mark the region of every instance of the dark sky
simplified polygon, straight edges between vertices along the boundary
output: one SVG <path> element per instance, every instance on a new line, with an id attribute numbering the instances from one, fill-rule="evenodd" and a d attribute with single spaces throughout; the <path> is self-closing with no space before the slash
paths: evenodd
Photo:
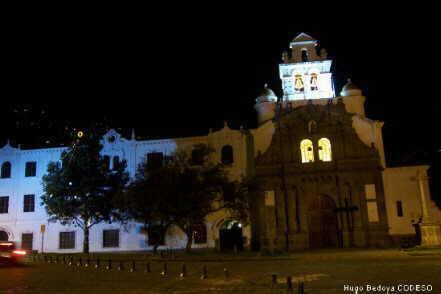
<path id="1" fill-rule="evenodd" d="M 83 18 L 70 22 L 49 22 L 11 29 L 3 39 L 2 86 L 1 128 L 0 137 L 4 143 L 7 137 L 15 144 L 26 146 L 50 146 L 67 140 L 65 127 L 83 127 L 94 121 L 104 120 L 127 135 L 133 126 L 140 138 L 180 136 L 205 133 L 211 127 L 221 127 L 224 119 L 230 121 L 233 128 L 242 124 L 250 128 L 255 127 L 254 101 L 259 90 L 266 82 L 280 95 L 278 65 L 282 51 L 288 47 L 290 40 L 303 31 L 318 39 L 334 62 L 333 69 L 337 93 L 349 76 L 361 87 L 367 97 L 367 115 L 371 118 L 385 121 L 384 134 L 388 157 L 391 162 L 429 162 L 441 147 L 441 141 L 438 130 L 440 111 L 438 84 L 436 77 L 430 74 L 430 69 L 437 68 L 433 30 L 415 30 L 405 22 L 382 27 L 381 31 L 370 26 L 353 31 L 350 25 L 315 25 L 314 30 L 289 18 L 282 18 L 276 21 L 261 16 L 246 20 L 189 16 L 186 20 L 178 19 L 172 23 L 165 19 L 159 22 L 141 20 L 136 23 L 119 21 L 111 22 L 105 21 L 83 22 Z"/>

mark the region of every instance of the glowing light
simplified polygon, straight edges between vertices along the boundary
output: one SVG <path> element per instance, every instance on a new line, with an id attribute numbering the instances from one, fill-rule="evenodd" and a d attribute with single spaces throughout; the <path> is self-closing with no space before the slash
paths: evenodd
<path id="1" fill-rule="evenodd" d="M 238 225 L 239 228 L 242 228 L 242 224 L 240 222 Z"/>
<path id="2" fill-rule="evenodd" d="M 330 140 L 326 138 L 322 138 L 318 141 L 318 145 L 319 151 L 318 150 L 319 156 L 319 160 L 328 162 L 332 160 L 332 156 L 331 145 Z"/>
<path id="3" fill-rule="evenodd" d="M 311 140 L 307 139 L 305 139 L 301 141 L 300 146 L 302 159 L 302 163 L 313 162 L 314 160 L 313 144 Z"/>
<path id="4" fill-rule="evenodd" d="M 26 255 L 26 251 L 22 250 L 15 250 L 11 253 L 18 255 Z"/>
<path id="5" fill-rule="evenodd" d="M 10 246 L 14 244 L 10 242 L 3 242 L 5 243 L 0 243 L 0 246 Z"/>
<path id="6" fill-rule="evenodd" d="M 82 131 L 78 131 L 77 133 L 77 137 L 80 138 L 81 138 L 85 135 L 84 134 Z"/>

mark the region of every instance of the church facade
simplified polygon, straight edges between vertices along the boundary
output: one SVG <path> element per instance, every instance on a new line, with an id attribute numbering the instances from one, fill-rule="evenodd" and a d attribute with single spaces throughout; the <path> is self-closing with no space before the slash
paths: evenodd
<path id="1" fill-rule="evenodd" d="M 239 181 L 243 176 L 255 176 L 259 183 L 259 190 L 252 198 L 249 224 L 245 225 L 223 210 L 207 217 L 205 226 L 195 233 L 193 248 L 280 250 L 288 251 L 308 248 L 386 246 L 402 243 L 415 237 L 415 227 L 422 215 L 422 199 L 434 222 L 441 224 L 441 212 L 431 200 L 426 175 L 428 166 L 416 166 L 393 168 L 387 168 L 381 130 L 384 123 L 366 118 L 364 108 L 365 96 L 350 80 L 337 97 L 333 86 L 331 68 L 332 60 L 328 59 L 324 49 L 317 51 L 318 42 L 306 34 L 300 34 L 290 44 L 291 52 L 283 54 L 283 62 L 279 67 L 284 97 L 278 97 L 266 86 L 256 100 L 255 108 L 258 116 L 258 128 L 249 130 L 230 129 L 227 124 L 220 130 L 210 131 L 204 136 L 142 141 L 126 138 L 111 129 L 103 138 L 103 155 L 108 157 L 110 164 L 125 159 L 130 176 L 134 177 L 138 165 L 144 160 L 160 160 L 180 149 L 192 152 L 197 145 L 203 143 L 213 148 L 214 152 L 210 160 L 224 163 L 230 177 Z M 0 240 L 11 240 L 20 243 L 24 248 L 47 252 L 78 252 L 82 250 L 82 232 L 79 228 L 48 222 L 44 207 L 40 203 L 42 189 L 41 180 L 49 162 L 59 160 L 64 148 L 49 148 L 25 150 L 6 144 L 0 151 Z M 154 248 L 149 242 L 149 236 L 140 223 L 130 223 L 125 225 L 103 223 L 93 226 L 90 233 L 90 251 L 109 251 L 148 250 Z M 165 237 L 164 244 L 158 248 L 185 248 L 186 237 L 177 227 L 171 227 Z"/>

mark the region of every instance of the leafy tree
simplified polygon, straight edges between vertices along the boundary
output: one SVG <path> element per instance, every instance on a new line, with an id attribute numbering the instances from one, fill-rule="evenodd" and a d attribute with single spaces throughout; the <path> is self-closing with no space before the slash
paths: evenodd
<path id="1" fill-rule="evenodd" d="M 79 131 L 76 140 L 61 154 L 61 164 L 53 161 L 48 165 L 47 173 L 43 178 L 43 185 L 44 193 L 42 200 L 51 221 L 58 221 L 62 224 L 73 224 L 81 228 L 84 234 L 83 253 L 89 253 L 89 231 L 94 225 L 103 221 L 110 221 L 118 216 L 115 208 L 113 199 L 122 192 L 128 181 L 128 175 L 125 171 L 126 165 L 124 160 L 110 171 L 108 162 L 100 153 L 102 146 L 100 142 L 103 132 L 97 127 L 93 127 L 83 135 Z"/>
<path id="2" fill-rule="evenodd" d="M 197 145 L 196 148 L 201 154 L 189 156 L 185 151 L 176 152 L 161 168 L 151 169 L 146 159 L 139 167 L 135 179 L 130 185 L 124 197 L 124 205 L 127 217 L 143 223 L 147 226 L 155 226 L 161 228 L 162 232 L 166 231 L 171 224 L 180 227 L 187 237 L 186 249 L 190 251 L 193 240 L 193 232 L 195 227 L 204 222 L 207 215 L 223 209 L 228 210 L 244 221 L 248 219 L 248 197 L 252 181 L 246 180 L 239 182 L 229 180 L 222 164 L 211 164 L 209 158 L 213 151 L 205 145 Z"/>

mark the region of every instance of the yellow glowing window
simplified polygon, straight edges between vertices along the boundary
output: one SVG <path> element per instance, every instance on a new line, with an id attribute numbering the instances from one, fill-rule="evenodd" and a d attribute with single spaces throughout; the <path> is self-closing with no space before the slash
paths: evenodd
<path id="1" fill-rule="evenodd" d="M 330 161 L 332 160 L 332 156 L 331 145 L 330 140 L 326 138 L 321 138 L 318 142 L 319 156 L 319 160 L 324 161 Z"/>
<path id="2" fill-rule="evenodd" d="M 313 144 L 311 140 L 307 139 L 305 139 L 301 141 L 300 146 L 302 159 L 302 163 L 313 162 L 314 160 Z"/>
<path id="3" fill-rule="evenodd" d="M 296 91 L 303 91 L 304 89 L 304 85 L 302 77 L 302 75 L 298 74 L 295 75 L 295 79 L 294 86 Z"/>

